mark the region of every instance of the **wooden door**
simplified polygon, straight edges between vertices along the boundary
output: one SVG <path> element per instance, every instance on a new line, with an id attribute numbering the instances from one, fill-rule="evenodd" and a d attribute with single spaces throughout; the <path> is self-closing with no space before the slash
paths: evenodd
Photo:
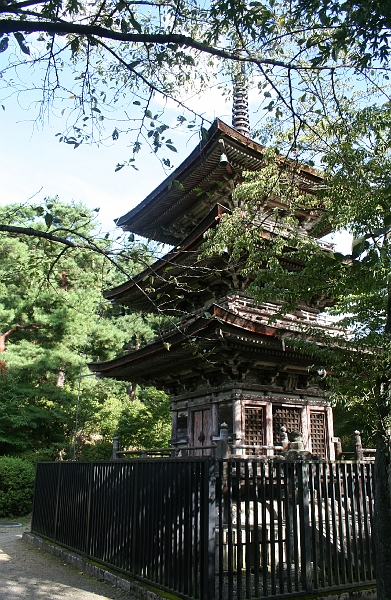
<path id="1" fill-rule="evenodd" d="M 210 446 L 212 442 L 211 439 L 212 430 L 211 417 L 211 412 L 209 408 L 204 410 L 196 410 L 193 414 L 193 447 L 200 447 L 200 450 L 195 450 L 195 455 L 211 455 L 211 450 L 206 448 L 201 450 L 204 446 Z"/>

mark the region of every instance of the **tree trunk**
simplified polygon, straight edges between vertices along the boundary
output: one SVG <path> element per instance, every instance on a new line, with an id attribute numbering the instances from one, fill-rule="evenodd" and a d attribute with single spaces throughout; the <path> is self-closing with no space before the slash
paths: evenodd
<path id="1" fill-rule="evenodd" d="M 6 339 L 5 334 L 1 333 L 0 334 L 0 353 L 4 352 L 5 350 L 5 345 Z M 6 365 L 4 360 L 0 360 L 0 375 L 5 373 L 6 371 Z"/>
<path id="2" fill-rule="evenodd" d="M 35 323 L 29 323 L 31 324 L 21 325 L 17 324 L 6 332 L 4 333 L 0 333 L 0 353 L 5 352 L 6 348 L 6 343 L 9 337 L 18 331 L 23 329 L 38 328 L 41 326 Z M 6 369 L 6 364 L 4 360 L 0 360 L 0 374 L 5 373 Z"/>
<path id="3" fill-rule="evenodd" d="M 64 387 L 65 379 L 65 370 L 63 369 L 59 369 L 57 378 L 56 387 L 62 388 Z"/>
<path id="4" fill-rule="evenodd" d="M 374 529 L 376 556 L 377 600 L 390 600 L 391 596 L 391 436 L 386 437 L 384 434 L 378 436 L 377 448 L 374 473 L 374 486 L 375 506 Z"/>
<path id="5" fill-rule="evenodd" d="M 127 392 L 129 397 L 131 401 L 134 401 L 136 394 L 137 388 L 137 384 L 135 383 L 132 384 L 127 386 Z"/>

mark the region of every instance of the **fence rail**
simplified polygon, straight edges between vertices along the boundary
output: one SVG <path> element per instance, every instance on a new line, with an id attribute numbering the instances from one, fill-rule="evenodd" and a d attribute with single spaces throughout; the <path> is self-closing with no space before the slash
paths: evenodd
<path id="1" fill-rule="evenodd" d="M 38 463 L 32 525 L 33 532 L 66 546 L 90 558 L 187 599 L 202 600 L 254 599 L 292 597 L 316 591 L 353 587 L 374 582 L 375 572 L 372 526 L 373 518 L 372 463 L 356 462 L 292 462 L 240 458 L 216 461 L 211 458 L 198 457 L 191 459 L 151 459 L 88 463 Z"/>

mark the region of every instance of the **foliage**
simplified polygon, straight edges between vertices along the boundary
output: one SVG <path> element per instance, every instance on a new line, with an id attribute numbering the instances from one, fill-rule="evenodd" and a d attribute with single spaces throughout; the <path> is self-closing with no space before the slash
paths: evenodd
<path id="1" fill-rule="evenodd" d="M 121 448 L 140 449 L 144 448 L 150 449 L 167 447 L 171 432 L 171 415 L 169 411 L 169 406 L 167 398 L 164 393 L 153 388 L 146 389 L 142 387 L 138 393 L 137 397 L 133 402 L 129 403 L 119 419 L 117 432 L 120 438 Z"/>
<path id="2" fill-rule="evenodd" d="M 14 457 L 0 456 L 0 517 L 11 517 L 19 515 L 24 515 L 31 511 L 34 487 L 35 475 L 35 468 L 31 463 Z"/>
<path id="3" fill-rule="evenodd" d="M 389 3 L 384 0 L 374 2 L 373 0 L 348 0 L 341 3 L 339 0 L 300 0 L 297 11 L 318 16 L 321 27 L 329 29 L 329 36 L 318 46 L 319 60 L 323 62 L 333 56 L 348 52 L 350 47 L 354 49 L 354 57 L 356 64 L 365 65 L 372 63 L 374 59 L 383 62 L 389 62 L 390 48 L 391 12 Z M 319 43 L 314 33 L 313 44 Z"/>
<path id="4" fill-rule="evenodd" d="M 0 72 L 5 109 L 10 93 L 18 96 L 25 91 L 40 104 L 40 120 L 49 109 L 66 119 L 63 132 L 57 134 L 60 142 L 69 144 L 72 148 L 101 139 L 115 141 L 125 134 L 131 135 L 132 157 L 117 164 L 116 171 L 127 165 L 137 169 L 135 161 L 140 150 L 146 146 L 160 155 L 163 165 L 170 170 L 176 150 L 172 136 L 178 128 L 192 132 L 198 129 L 203 140 L 206 133 L 204 116 L 196 113 L 186 98 L 217 83 L 225 94 L 231 94 L 232 78 L 237 78 L 244 64 L 251 85 L 259 91 L 259 114 L 271 115 L 286 127 L 286 117 L 293 118 L 293 135 L 295 139 L 303 128 L 313 128 L 325 114 L 338 113 L 338 106 L 345 96 L 358 101 L 346 84 L 348 79 L 368 104 L 382 89 L 388 71 L 390 21 L 388 5 L 384 2 L 340 2 L 336 0 L 298 0 L 288 3 L 278 0 L 246 3 L 241 0 L 215 0 L 206 4 L 197 0 L 106 1 L 93 4 L 55 0 L 32 0 L 27 2 L 5 2 L 0 9 L 0 50 L 8 60 Z M 166 101 L 173 101 L 177 109 L 176 125 L 165 114 Z"/>
<path id="5" fill-rule="evenodd" d="M 252 277 L 250 288 L 257 302 L 280 299 L 283 303 L 282 312 L 292 309 L 299 303 L 324 306 L 330 305 L 328 312 L 339 319 L 340 332 L 333 330 L 333 352 L 329 351 L 330 339 L 323 351 L 315 344 L 312 350 L 320 364 L 330 370 L 330 360 L 339 373 L 338 384 L 340 392 L 345 379 L 355 398 L 370 395 L 373 403 L 382 373 L 386 373 L 388 360 L 388 305 L 390 258 L 388 235 L 391 219 L 389 172 L 389 106 L 352 112 L 329 128 L 330 150 L 322 156 L 326 168 L 324 181 L 316 193 L 300 192 L 298 185 L 301 165 L 282 163 L 279 157 L 270 152 L 265 169 L 259 173 L 249 173 L 234 194 L 238 207 L 231 215 L 224 215 L 220 226 L 206 243 L 206 250 L 210 255 L 228 248 L 233 264 L 245 260 L 241 272 Z M 344 255 L 324 249 L 317 241 L 317 231 L 338 230 L 343 228 L 355 236 L 351 254 Z M 304 209 L 319 221 L 309 236 L 302 227 L 300 214 Z M 279 207 L 259 214 L 259 206 L 275 197 L 279 198 Z M 325 337 L 320 328 L 316 333 L 317 339 Z M 381 430 L 388 430 L 384 422 Z M 349 330 L 348 338 L 343 330 Z"/>
<path id="6" fill-rule="evenodd" d="M 111 247 L 108 239 L 95 242 L 104 252 L 92 252 L 82 247 L 73 248 L 66 246 L 61 252 L 53 241 L 30 236 L 0 233 L 0 332 L 14 331 L 6 340 L 6 352 L 0 353 L 7 369 L 0 376 L 0 454 L 19 454 L 33 459 L 79 456 L 84 446 L 111 442 L 123 410 L 129 401 L 125 383 L 108 380 L 97 380 L 88 372 L 87 361 L 105 360 L 127 351 L 136 344 L 143 344 L 152 339 L 162 320 L 137 314 L 122 316 L 120 308 L 101 301 L 102 288 L 111 287 L 122 281 L 124 275 L 116 269 L 117 263 L 136 272 L 140 269 L 140 262 L 149 263 L 150 255 L 143 246 L 133 243 L 114 258 L 106 255 Z M 21 223 L 38 231 L 46 231 L 50 228 L 65 232 L 67 241 L 78 236 L 91 237 L 95 226 L 92 213 L 82 206 L 62 204 L 57 198 L 46 202 L 45 208 L 9 206 L 1 209 L 3 220 L 10 224 Z"/>
<path id="7" fill-rule="evenodd" d="M 102 439 L 90 444 L 83 444 L 80 449 L 79 459 L 85 461 L 112 460 L 112 453 L 113 445 L 112 441 Z"/>

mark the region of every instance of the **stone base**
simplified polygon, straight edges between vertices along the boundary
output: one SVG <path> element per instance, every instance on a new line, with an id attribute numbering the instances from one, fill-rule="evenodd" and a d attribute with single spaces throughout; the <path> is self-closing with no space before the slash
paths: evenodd
<path id="1" fill-rule="evenodd" d="M 73 566 L 89 575 L 102 581 L 106 581 L 112 585 L 121 589 L 131 594 L 133 600 L 161 600 L 168 596 L 163 591 L 161 595 L 157 592 L 143 586 L 141 583 L 111 571 L 107 570 L 104 566 L 100 567 L 76 553 L 41 538 L 35 534 L 25 532 L 22 539 L 27 543 L 61 559 L 61 561 Z M 176 597 L 170 594 L 170 599 L 175 600 Z"/>

